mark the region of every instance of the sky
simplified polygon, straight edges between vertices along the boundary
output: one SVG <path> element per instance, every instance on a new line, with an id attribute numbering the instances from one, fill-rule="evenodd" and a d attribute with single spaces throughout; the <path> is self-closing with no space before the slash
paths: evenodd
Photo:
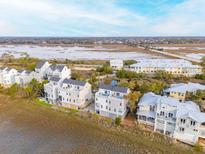
<path id="1" fill-rule="evenodd" d="M 205 0 L 0 0 L 0 36 L 43 36 L 66 37 L 92 37 L 96 36 L 100 37 L 113 36 L 190 36 L 205 36 Z"/>

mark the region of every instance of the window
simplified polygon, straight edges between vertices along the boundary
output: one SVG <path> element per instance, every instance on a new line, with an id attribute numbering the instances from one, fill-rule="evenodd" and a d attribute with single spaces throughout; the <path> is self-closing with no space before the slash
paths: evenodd
<path id="1" fill-rule="evenodd" d="M 160 111 L 160 115 L 163 116 L 164 116 L 164 112 L 162 111 Z"/>
<path id="2" fill-rule="evenodd" d="M 122 106 L 122 103 L 120 103 L 120 106 Z"/>
<path id="3" fill-rule="evenodd" d="M 116 108 L 115 107 L 114 112 L 116 112 Z"/>
<path id="4" fill-rule="evenodd" d="M 108 106 L 106 106 L 106 109 L 108 109 Z"/>
<path id="5" fill-rule="evenodd" d="M 120 93 L 116 93 L 116 96 L 120 96 Z"/>
<path id="6" fill-rule="evenodd" d="M 181 127 L 179 128 L 180 132 L 184 132 L 184 128 Z"/>
<path id="7" fill-rule="evenodd" d="M 185 124 L 184 123 L 187 121 L 185 119 L 181 119 L 181 123 Z"/>
<path id="8" fill-rule="evenodd" d="M 173 117 L 173 113 L 169 113 L 168 116 L 172 118 Z"/>
<path id="9" fill-rule="evenodd" d="M 196 122 L 195 121 L 191 121 L 190 125 L 191 124 L 193 126 L 195 126 Z"/>
<path id="10" fill-rule="evenodd" d="M 101 108 L 103 108 L 103 105 L 101 105 Z"/>

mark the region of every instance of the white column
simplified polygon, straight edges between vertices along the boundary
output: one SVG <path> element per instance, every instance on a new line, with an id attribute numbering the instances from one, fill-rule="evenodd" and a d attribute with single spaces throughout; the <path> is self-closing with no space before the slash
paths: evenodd
<path id="1" fill-rule="evenodd" d="M 164 132 L 162 133 L 166 134 L 167 121 L 165 121 L 164 126 Z"/>

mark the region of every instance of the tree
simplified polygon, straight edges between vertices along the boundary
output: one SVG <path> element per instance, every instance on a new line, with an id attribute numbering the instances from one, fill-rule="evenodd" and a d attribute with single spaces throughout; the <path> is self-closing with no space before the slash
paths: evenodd
<path id="1" fill-rule="evenodd" d="M 127 99 L 129 103 L 129 107 L 132 113 L 134 113 L 136 109 L 137 105 L 136 101 L 137 103 L 141 95 L 141 93 L 136 91 L 134 92 L 132 92 L 127 95 L 126 98 Z"/>
<path id="2" fill-rule="evenodd" d="M 96 74 L 92 74 L 91 77 L 88 82 L 92 85 L 92 89 L 97 89 L 98 83 L 98 79 L 96 78 Z"/>
<path id="3" fill-rule="evenodd" d="M 204 69 L 205 67 L 205 55 L 201 60 L 201 65 Z"/>
<path id="4" fill-rule="evenodd" d="M 168 81 L 167 80 L 173 79 L 173 75 L 165 71 L 158 71 L 156 72 L 154 77 L 157 79 Z"/>
<path id="5" fill-rule="evenodd" d="M 104 74 L 112 74 L 113 72 L 112 66 L 111 68 L 108 64 L 104 64 L 102 67 L 98 67 L 96 71 L 101 73 Z"/>
<path id="6" fill-rule="evenodd" d="M 32 98 L 36 95 L 35 94 L 33 90 L 32 87 L 26 87 L 25 89 L 24 87 L 25 96 L 28 98 Z"/>
<path id="7" fill-rule="evenodd" d="M 166 84 L 166 83 L 162 81 L 151 81 L 153 82 L 148 83 L 150 82 L 146 83 L 148 82 L 142 84 L 139 88 L 140 92 L 143 93 L 150 92 L 150 91 L 155 93 L 160 94 L 160 93 L 164 88 L 165 90 Z"/>
<path id="8" fill-rule="evenodd" d="M 137 61 L 133 60 L 125 60 L 124 63 L 124 65 L 128 65 L 127 66 L 137 63 Z"/>

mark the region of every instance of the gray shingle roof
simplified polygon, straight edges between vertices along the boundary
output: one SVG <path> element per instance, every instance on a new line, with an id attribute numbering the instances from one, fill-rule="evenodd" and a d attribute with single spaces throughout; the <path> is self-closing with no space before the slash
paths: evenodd
<path id="1" fill-rule="evenodd" d="M 3 70 L 7 67 L 0 67 L 0 70 Z"/>
<path id="2" fill-rule="evenodd" d="M 18 73 L 23 73 L 25 71 L 23 70 L 18 70 Z"/>
<path id="3" fill-rule="evenodd" d="M 77 80 L 67 79 L 67 78 L 63 80 L 63 83 L 70 84 L 74 85 L 83 86 L 87 83 L 86 82 Z"/>
<path id="4" fill-rule="evenodd" d="M 60 78 L 58 77 L 53 77 L 49 78 L 49 81 L 53 81 L 56 82 L 60 81 Z"/>
<path id="5" fill-rule="evenodd" d="M 62 64 L 53 64 L 49 67 L 54 71 L 57 70 L 61 72 L 64 68 L 66 66 Z"/>
<path id="6" fill-rule="evenodd" d="M 36 65 L 36 69 L 41 69 L 46 62 L 47 61 L 42 61 L 40 62 Z"/>
<path id="7" fill-rule="evenodd" d="M 100 84 L 99 87 L 100 89 L 104 89 L 117 92 L 123 93 L 127 93 L 128 89 L 128 88 L 121 87 L 109 85 L 104 84 Z"/>

